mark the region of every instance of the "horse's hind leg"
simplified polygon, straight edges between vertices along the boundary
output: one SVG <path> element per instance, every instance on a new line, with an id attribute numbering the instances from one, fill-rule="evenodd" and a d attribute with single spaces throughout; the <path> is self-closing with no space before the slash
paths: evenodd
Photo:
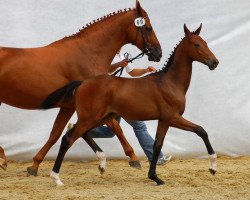
<path id="1" fill-rule="evenodd" d="M 5 170 L 7 169 L 7 159 L 4 152 L 4 150 L 0 145 L 0 167 Z"/>
<path id="2" fill-rule="evenodd" d="M 56 142 L 60 137 L 64 128 L 72 115 L 74 114 L 75 109 L 65 109 L 61 108 L 54 123 L 50 136 L 48 140 L 44 146 L 42 148 L 36 155 L 33 159 L 33 164 L 32 166 L 27 168 L 28 175 L 30 175 L 37 176 L 37 172 L 39 167 L 39 165 L 43 160 L 47 153 L 50 149 Z"/>
<path id="3" fill-rule="evenodd" d="M 117 136 L 123 148 L 126 155 L 130 157 L 130 161 L 129 162 L 130 166 L 139 169 L 141 169 L 141 166 L 137 156 L 135 154 L 133 149 L 129 143 L 124 135 L 122 130 L 118 122 L 114 119 L 113 119 L 107 122 L 106 121 L 106 125 L 110 127 Z"/>
<path id="4" fill-rule="evenodd" d="M 202 138 L 203 142 L 204 142 L 207 149 L 209 156 L 210 154 L 210 159 L 211 165 L 209 169 L 210 173 L 213 175 L 215 175 L 217 168 L 217 156 L 214 151 L 210 143 L 207 132 L 200 126 L 193 123 L 179 116 L 172 121 L 174 121 L 173 126 L 174 127 L 189 131 L 191 131 L 195 133 Z"/>

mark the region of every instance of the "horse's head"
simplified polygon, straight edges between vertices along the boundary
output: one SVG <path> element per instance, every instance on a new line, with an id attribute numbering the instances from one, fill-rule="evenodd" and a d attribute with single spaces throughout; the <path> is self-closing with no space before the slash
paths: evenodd
<path id="1" fill-rule="evenodd" d="M 162 56 L 162 50 L 158 40 L 153 29 L 148 16 L 144 9 L 141 7 L 139 1 L 137 0 L 136 3 L 136 9 L 134 10 L 134 14 L 132 22 L 130 25 L 128 29 L 127 37 L 128 41 L 134 45 L 135 45 L 140 49 L 148 56 L 148 60 L 151 61 L 155 61 L 159 62 Z"/>
<path id="2" fill-rule="evenodd" d="M 202 23 L 200 26 L 197 30 L 192 33 L 189 30 L 184 23 L 184 30 L 188 44 L 188 46 L 187 44 L 189 58 L 193 61 L 197 61 L 202 63 L 208 66 L 210 70 L 214 70 L 220 62 L 218 60 L 208 47 L 206 42 L 199 36 L 202 27 Z"/>

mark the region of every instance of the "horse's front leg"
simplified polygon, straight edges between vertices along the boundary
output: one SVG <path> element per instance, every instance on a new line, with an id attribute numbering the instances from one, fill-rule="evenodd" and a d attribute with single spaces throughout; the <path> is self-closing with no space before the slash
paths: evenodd
<path id="1" fill-rule="evenodd" d="M 210 173 L 213 175 L 215 175 L 217 168 L 217 156 L 214 151 L 210 143 L 207 132 L 200 126 L 193 123 L 185 119 L 181 116 L 178 116 L 172 121 L 171 126 L 184 130 L 193 132 L 200 136 L 204 142 L 207 149 L 209 156 L 210 154 L 210 159 L 211 165 L 209 169 Z"/>
<path id="2" fill-rule="evenodd" d="M 55 121 L 49 138 L 47 142 L 46 143 L 36 155 L 33 159 L 33 164 L 32 166 L 27 168 L 28 175 L 38 176 L 37 175 L 39 165 L 43 160 L 47 153 L 50 149 L 57 141 L 60 137 L 64 128 L 69 120 L 73 114 L 75 110 L 76 109 L 67 109 L 61 108 L 57 116 Z"/>
<path id="3" fill-rule="evenodd" d="M 141 166 L 138 158 L 135 154 L 133 149 L 129 143 L 124 135 L 122 130 L 118 122 L 114 119 L 110 120 L 111 121 L 106 122 L 106 125 L 110 127 L 117 136 L 123 148 L 126 155 L 130 157 L 130 161 L 129 162 L 130 166 L 139 169 L 141 169 Z"/>
<path id="4" fill-rule="evenodd" d="M 0 167 L 5 170 L 7 169 L 7 159 L 4 152 L 4 150 L 0 145 Z"/>
<path id="5" fill-rule="evenodd" d="M 164 181 L 163 181 L 157 177 L 156 170 L 156 166 L 159 155 L 163 144 L 166 133 L 169 127 L 167 123 L 163 121 L 158 121 L 158 125 L 156 135 L 154 144 L 153 149 L 153 156 L 152 161 L 151 161 L 149 170 L 148 175 L 149 178 L 154 181 L 159 185 L 165 184 L 164 183 Z"/>

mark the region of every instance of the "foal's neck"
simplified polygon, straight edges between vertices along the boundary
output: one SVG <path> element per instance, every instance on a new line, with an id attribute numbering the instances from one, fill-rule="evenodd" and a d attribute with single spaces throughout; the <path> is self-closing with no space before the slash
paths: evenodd
<path id="1" fill-rule="evenodd" d="M 169 67 L 169 69 L 163 74 L 166 85 L 171 83 L 175 88 L 176 86 L 176 90 L 179 90 L 185 94 L 186 94 L 190 84 L 192 72 L 192 62 L 188 57 L 186 51 L 182 48 L 182 44 L 180 42 L 180 44 L 177 48 L 173 58 L 172 63 Z"/>

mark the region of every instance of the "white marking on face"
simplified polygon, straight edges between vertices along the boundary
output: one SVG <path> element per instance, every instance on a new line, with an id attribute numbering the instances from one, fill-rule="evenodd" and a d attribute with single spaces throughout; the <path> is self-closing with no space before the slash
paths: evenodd
<path id="1" fill-rule="evenodd" d="M 139 17 L 135 19 L 134 22 L 136 27 L 141 27 L 145 25 L 145 19 L 141 17 Z"/>

